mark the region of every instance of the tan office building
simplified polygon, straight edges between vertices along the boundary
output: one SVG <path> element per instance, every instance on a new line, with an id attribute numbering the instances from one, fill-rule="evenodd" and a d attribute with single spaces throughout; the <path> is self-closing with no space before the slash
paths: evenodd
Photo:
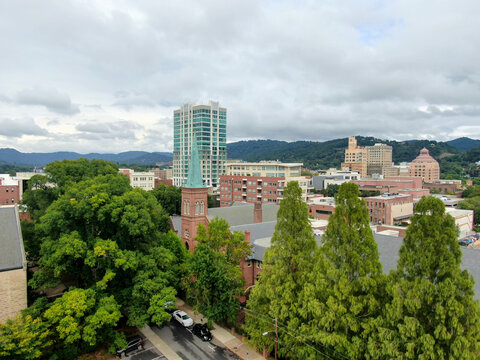
<path id="1" fill-rule="evenodd" d="M 348 147 L 345 151 L 345 161 L 341 165 L 342 169 L 347 168 L 351 171 L 358 172 L 362 178 L 367 176 L 367 171 L 368 155 L 367 151 L 364 147 L 358 146 L 355 136 L 350 136 L 349 138 Z"/>
<path id="2" fill-rule="evenodd" d="M 378 143 L 372 146 L 366 146 L 365 148 L 367 152 L 367 175 L 370 176 L 374 174 L 380 174 L 385 176 L 389 176 L 396 175 L 396 171 L 394 171 L 392 157 L 392 147 L 388 145 L 380 143 Z"/>

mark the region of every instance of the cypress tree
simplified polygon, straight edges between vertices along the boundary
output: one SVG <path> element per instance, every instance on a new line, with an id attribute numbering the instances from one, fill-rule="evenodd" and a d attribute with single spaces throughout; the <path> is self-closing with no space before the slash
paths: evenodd
<path id="1" fill-rule="evenodd" d="M 295 329 L 301 324 L 298 315 L 300 295 L 305 285 L 307 278 L 313 267 L 313 259 L 316 246 L 312 228 L 308 216 L 308 205 L 301 199 L 302 191 L 297 182 L 293 181 L 288 183 L 284 191 L 284 198 L 281 202 L 277 215 L 277 222 L 271 242 L 271 247 L 266 250 L 263 265 L 264 271 L 257 282 L 251 293 L 247 304 L 248 308 L 245 329 L 252 343 L 260 349 L 265 348 L 272 351 L 274 340 L 273 332 L 274 328 L 273 317 L 282 325 L 278 332 L 280 345 L 277 353 L 292 359 L 299 358 L 297 348 L 302 345 L 297 339 L 286 332 L 284 328 Z M 263 335 L 266 331 L 270 334 Z"/>
<path id="2" fill-rule="evenodd" d="M 454 219 L 445 212 L 445 207 L 441 200 L 431 197 L 424 197 L 417 205 L 401 249 L 396 271 L 390 274 L 387 289 L 390 299 L 379 322 L 379 332 L 377 341 L 370 341 L 371 353 L 378 358 L 415 359 L 480 359 L 480 315 L 478 302 L 474 300 L 473 279 L 466 270 L 460 270 L 461 251 L 457 242 L 457 232 Z"/>
<path id="3" fill-rule="evenodd" d="M 343 183 L 335 196 L 336 207 L 334 213 L 330 217 L 326 231 L 322 238 L 322 246 L 317 253 L 315 267 L 302 295 L 303 333 L 308 333 L 315 343 L 323 345 L 323 351 L 337 359 L 339 353 L 351 359 L 366 359 L 368 339 L 373 330 L 375 319 L 380 312 L 384 277 L 378 253 L 377 245 L 370 227 L 368 210 L 364 201 L 360 199 L 358 185 L 351 183 Z M 315 358 L 315 353 L 310 353 L 309 358 Z"/>

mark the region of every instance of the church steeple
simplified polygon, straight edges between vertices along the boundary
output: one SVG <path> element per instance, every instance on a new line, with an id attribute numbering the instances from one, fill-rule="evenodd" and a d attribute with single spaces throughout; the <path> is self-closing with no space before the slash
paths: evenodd
<path id="1" fill-rule="evenodd" d="M 187 179 L 183 185 L 183 187 L 188 188 L 203 188 L 205 187 L 203 183 L 202 177 L 202 173 L 201 168 L 197 142 L 195 132 L 193 138 L 188 171 L 188 175 Z"/>
<path id="2" fill-rule="evenodd" d="M 182 205 L 181 214 L 182 230 L 181 237 L 188 250 L 193 251 L 197 243 L 196 239 L 198 224 L 201 223 L 208 228 L 208 188 L 203 184 L 199 153 L 195 134 L 194 133 L 187 178 L 182 188 Z"/>

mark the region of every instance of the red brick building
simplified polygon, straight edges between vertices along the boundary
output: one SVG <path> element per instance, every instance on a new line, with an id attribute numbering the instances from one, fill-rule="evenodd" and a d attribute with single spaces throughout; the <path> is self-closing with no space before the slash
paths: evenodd
<path id="1" fill-rule="evenodd" d="M 401 222 L 407 219 L 413 215 L 413 196 L 409 194 L 383 194 L 379 196 L 367 197 L 364 199 L 368 207 L 371 223 L 375 225 L 393 225 L 397 222 Z"/>
<path id="2" fill-rule="evenodd" d="M 220 206 L 223 207 L 229 206 L 236 202 L 241 202 L 254 203 L 258 202 L 267 203 L 277 203 L 279 195 L 285 181 L 285 177 L 265 177 L 243 176 L 221 175 L 220 178 Z"/>
<path id="3" fill-rule="evenodd" d="M 17 180 L 12 180 L 9 176 L 0 176 L 0 205 L 8 205 L 17 204 L 20 200 L 20 188 Z"/>

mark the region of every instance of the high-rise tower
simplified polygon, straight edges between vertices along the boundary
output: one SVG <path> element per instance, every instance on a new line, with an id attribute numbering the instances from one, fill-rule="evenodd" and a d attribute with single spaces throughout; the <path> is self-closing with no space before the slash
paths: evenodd
<path id="1" fill-rule="evenodd" d="M 205 185 L 208 187 L 217 187 L 219 183 L 219 175 L 223 174 L 227 157 L 226 142 L 226 108 L 220 107 L 218 102 L 209 101 L 209 105 L 195 105 L 192 103 L 186 103 L 179 109 L 174 111 L 174 142 L 173 163 L 174 167 L 173 180 L 174 185 L 179 186 L 183 186 L 188 174 L 188 169 L 192 148 L 193 136 L 196 135 L 200 160 L 202 177 Z"/>

